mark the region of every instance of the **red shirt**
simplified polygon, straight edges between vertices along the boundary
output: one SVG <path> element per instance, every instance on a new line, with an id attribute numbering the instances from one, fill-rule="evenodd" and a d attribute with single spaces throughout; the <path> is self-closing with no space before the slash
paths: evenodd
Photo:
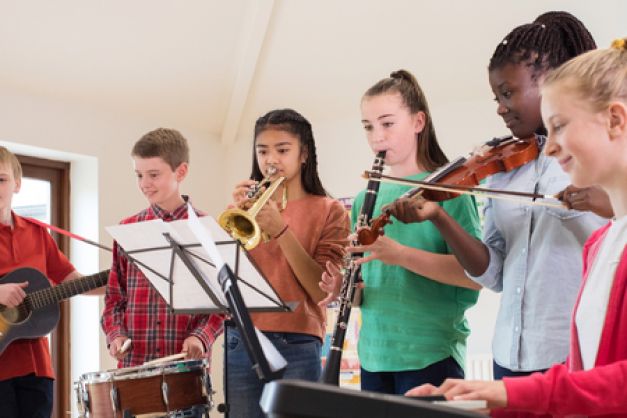
<path id="1" fill-rule="evenodd" d="M 140 365 L 146 362 L 181 352 L 184 340 L 190 336 L 196 336 L 202 341 L 206 350 L 206 356 L 210 355 L 212 344 L 221 332 L 224 315 L 175 315 L 170 313 L 167 305 L 159 294 L 150 284 L 140 270 L 121 256 L 119 245 L 115 242 L 112 265 L 105 298 L 105 306 L 101 323 L 107 339 L 107 345 L 120 336 L 126 336 L 132 340 L 132 348 L 129 354 L 123 361 L 118 363 L 118 367 L 131 367 Z M 157 219 L 161 219 L 166 222 L 188 218 L 187 202 L 171 213 L 167 213 L 155 205 L 123 221 L 119 224 L 127 224 Z M 204 216 L 203 212 L 195 211 L 198 216 Z"/>
<path id="2" fill-rule="evenodd" d="M 73 266 L 60 251 L 52 237 L 45 228 L 26 221 L 19 216 L 12 212 L 14 223 L 14 228 L 0 223 L 0 277 L 20 267 L 30 267 L 40 270 L 54 284 L 59 284 L 71 273 L 75 270 Z M 34 373 L 38 376 L 54 378 L 47 337 L 30 339 L 22 339 L 16 340 L 9 344 L 0 356 L 0 381 L 15 377 L 23 376 Z"/>

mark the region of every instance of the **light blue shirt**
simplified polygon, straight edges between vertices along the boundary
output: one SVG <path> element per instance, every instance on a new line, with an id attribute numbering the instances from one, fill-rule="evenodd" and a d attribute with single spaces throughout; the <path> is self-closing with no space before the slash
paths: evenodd
<path id="1" fill-rule="evenodd" d="M 590 213 L 545 206 L 533 205 L 500 199 L 487 199 L 484 211 L 485 222 L 482 241 L 489 247 L 490 261 L 487 271 L 481 276 L 471 278 L 485 287 L 502 294 L 493 340 L 493 356 L 498 365 L 514 371 L 530 371 L 544 369 L 565 361 L 569 351 L 570 325 L 574 306 L 582 281 L 582 247 L 593 231 L 606 224 L 608 220 Z M 507 173 L 500 173 L 489 177 L 486 186 L 490 188 L 529 192 L 545 195 L 554 195 L 570 184 L 569 176 L 562 171 L 555 158 L 549 158 L 542 153 L 535 160 Z M 548 199 L 546 203 L 560 203 Z"/>

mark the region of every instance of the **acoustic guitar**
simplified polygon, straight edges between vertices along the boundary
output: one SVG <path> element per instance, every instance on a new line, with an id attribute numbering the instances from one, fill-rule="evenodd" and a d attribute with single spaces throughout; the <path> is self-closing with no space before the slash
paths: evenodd
<path id="1" fill-rule="evenodd" d="M 102 271 L 93 275 L 83 277 L 51 287 L 48 279 L 43 273 L 36 269 L 24 266 L 13 271 L 0 278 L 0 284 L 29 282 L 24 290 L 27 295 L 19 305 L 13 308 L 0 304 L 0 355 L 13 340 L 24 338 L 36 338 L 44 336 L 50 333 L 59 321 L 60 313 L 58 302 L 68 298 L 106 285 L 109 275 L 109 270 Z"/>

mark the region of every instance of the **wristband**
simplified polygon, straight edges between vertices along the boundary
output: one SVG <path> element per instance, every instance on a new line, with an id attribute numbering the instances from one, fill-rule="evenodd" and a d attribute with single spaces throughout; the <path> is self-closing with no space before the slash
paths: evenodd
<path id="1" fill-rule="evenodd" d="M 289 225 L 287 223 L 286 225 L 282 231 L 277 234 L 274 238 L 277 239 L 282 235 L 283 235 L 288 228 Z"/>

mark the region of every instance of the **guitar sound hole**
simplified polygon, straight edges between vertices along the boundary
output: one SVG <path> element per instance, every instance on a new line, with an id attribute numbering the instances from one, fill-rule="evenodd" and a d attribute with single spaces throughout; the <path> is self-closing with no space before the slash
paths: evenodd
<path id="1" fill-rule="evenodd" d="M 12 324 L 16 324 L 21 323 L 27 320 L 31 313 L 30 309 L 23 303 L 13 308 L 9 308 L 4 305 L 0 305 L 0 315 L 4 321 Z"/>

